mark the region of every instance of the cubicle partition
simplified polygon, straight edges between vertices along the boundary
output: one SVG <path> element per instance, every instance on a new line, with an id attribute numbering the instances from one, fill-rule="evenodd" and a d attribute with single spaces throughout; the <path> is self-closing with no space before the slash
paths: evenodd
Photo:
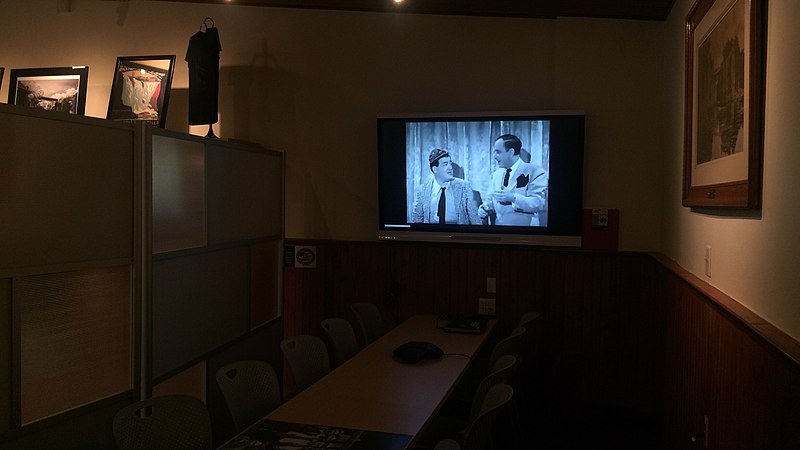
<path id="1" fill-rule="evenodd" d="M 12 325 L 3 335 L 4 365 L 0 378 L 9 384 L 2 394 L 5 398 L 0 403 L 3 430 L 8 431 L 101 399 L 134 389 L 135 373 L 133 366 L 135 346 L 131 336 L 135 322 L 133 281 L 140 272 L 133 253 L 139 239 L 135 232 L 137 182 L 134 177 L 137 155 L 135 132 L 132 126 L 69 117 L 66 121 L 58 115 L 14 110 L 5 106 L 0 112 L 0 132 L 3 142 L 0 146 L 0 278 L 3 286 L 4 322 Z"/>
<path id="2" fill-rule="evenodd" d="M 279 315 L 279 264 L 282 229 L 282 158 L 280 153 L 265 151 L 259 147 L 194 137 L 162 130 L 153 130 L 152 212 L 152 377 L 157 383 L 194 366 L 210 352 L 227 344 Z"/>
<path id="3" fill-rule="evenodd" d="M 283 164 L 282 154 L 253 145 L 206 139 L 144 126 L 0 105 L 0 322 L 11 325 L 0 328 L 0 442 L 38 442 L 30 436 L 58 428 L 58 424 L 152 395 L 188 390 L 205 401 L 207 384 L 214 381 L 206 372 L 206 360 L 234 351 L 236 346 L 254 347 L 246 341 L 256 334 L 281 336 L 261 329 L 280 315 Z M 79 436 L 91 430 L 73 429 L 58 436 L 65 448 L 109 443 L 110 421 L 99 439 Z M 112 411 L 97 420 L 107 421 Z"/>

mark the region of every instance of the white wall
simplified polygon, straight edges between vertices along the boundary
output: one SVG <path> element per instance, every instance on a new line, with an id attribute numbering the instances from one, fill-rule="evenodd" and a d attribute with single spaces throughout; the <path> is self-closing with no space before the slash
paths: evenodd
<path id="1" fill-rule="evenodd" d="M 116 56 L 159 54 L 178 55 L 167 127 L 185 131 L 188 73 L 183 59 L 189 38 L 208 15 L 214 19 L 222 39 L 220 100 L 222 121 L 215 128 L 218 135 L 253 141 L 287 153 L 286 237 L 374 241 L 377 223 L 375 116 L 380 113 L 560 109 L 580 109 L 588 114 L 588 137 L 586 161 L 586 207 L 621 208 L 621 248 L 628 250 L 659 250 L 662 215 L 659 200 L 664 172 L 657 157 L 662 153 L 662 22 L 574 19 L 542 20 L 343 12 L 141 1 L 72 0 L 72 12 L 56 13 L 56 2 L 0 0 L 0 63 L 8 68 L 39 67 L 85 64 L 90 66 L 87 116 L 105 117 Z M 6 77 L 0 97 L 6 99 L 8 82 Z M 195 134 L 206 134 L 203 127 L 192 127 Z"/>
<path id="2" fill-rule="evenodd" d="M 694 211 L 681 206 L 684 69 L 684 22 L 693 0 L 678 0 L 666 24 L 665 37 L 665 74 L 667 150 L 664 162 L 668 170 L 664 221 L 664 253 L 685 268 L 729 295 L 796 339 L 800 339 L 800 241 L 797 236 L 800 225 L 800 209 L 797 194 L 800 190 L 800 135 L 797 75 L 800 71 L 800 3 L 795 0 L 769 0 L 766 87 L 766 101 L 762 209 L 760 214 L 712 214 Z M 704 254 L 706 245 L 712 246 L 712 273 L 710 278 L 705 275 Z"/>

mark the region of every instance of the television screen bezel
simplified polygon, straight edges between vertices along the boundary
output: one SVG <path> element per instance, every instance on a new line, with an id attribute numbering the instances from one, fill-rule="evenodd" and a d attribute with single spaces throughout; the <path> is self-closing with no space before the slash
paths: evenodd
<path id="1" fill-rule="evenodd" d="M 578 110 L 536 110 L 530 111 L 452 112 L 441 113 L 379 114 L 377 118 L 378 172 L 378 226 L 377 239 L 382 241 L 441 242 L 522 245 L 565 247 L 580 247 L 583 205 L 583 172 L 587 126 L 586 112 Z M 509 120 L 536 120 L 562 116 L 578 117 L 583 121 L 582 142 L 577 154 L 570 155 L 569 169 L 578 173 L 572 173 L 572 177 L 577 177 L 579 186 L 572 186 L 578 190 L 579 204 L 569 206 L 573 209 L 568 232 L 561 230 L 555 231 L 548 227 L 541 228 L 463 225 L 450 225 L 446 226 L 421 224 L 389 225 L 384 223 L 384 200 L 385 196 L 384 153 L 381 124 L 385 120 L 413 122 L 417 120 L 426 121 L 457 121 L 461 119 L 471 121 L 504 119 Z M 554 155 L 551 151 L 551 162 Z"/>

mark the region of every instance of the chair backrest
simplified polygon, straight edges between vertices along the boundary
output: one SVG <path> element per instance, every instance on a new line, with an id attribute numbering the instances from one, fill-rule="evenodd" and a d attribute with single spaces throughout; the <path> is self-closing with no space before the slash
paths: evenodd
<path id="1" fill-rule="evenodd" d="M 493 367 L 499 357 L 503 355 L 515 355 L 518 360 L 521 356 L 521 351 L 522 339 L 527 330 L 523 327 L 518 327 L 513 330 L 509 336 L 499 341 L 493 348 L 489 361 L 489 368 Z"/>
<path id="2" fill-rule="evenodd" d="M 540 317 L 540 313 L 536 311 L 528 311 L 522 315 L 518 324 L 518 327 L 525 327 L 531 322 L 536 319 Z"/>
<path id="3" fill-rule="evenodd" d="M 211 425 L 208 412 L 203 402 L 196 398 L 184 395 L 168 395 L 170 396 L 155 397 L 126 406 L 116 413 L 113 420 L 113 435 L 119 450 L 139 450 L 143 449 L 162 450 L 212 450 Z"/>
<path id="4" fill-rule="evenodd" d="M 487 376 L 482 379 L 475 391 L 472 404 L 468 418 L 469 422 L 475 420 L 479 414 L 483 403 L 490 388 L 501 383 L 506 383 L 507 379 L 512 376 L 513 372 L 517 366 L 517 358 L 512 355 L 503 355 L 499 357 Z"/>
<path id="5" fill-rule="evenodd" d="M 434 450 L 461 450 L 461 446 L 455 441 L 451 439 L 446 439 L 439 442 L 434 448 Z"/>
<path id="6" fill-rule="evenodd" d="M 281 402 L 280 385 L 275 370 L 268 362 L 256 360 L 242 360 L 224 366 L 218 369 L 216 373 L 217 384 L 222 392 L 238 432 L 254 423 L 279 406 Z"/>
<path id="7" fill-rule="evenodd" d="M 461 446 L 462 450 L 484 450 L 494 422 L 502 407 L 510 400 L 513 395 L 513 388 L 506 384 L 501 383 L 491 387 L 487 393 L 476 418 L 469 423 L 464 435 L 464 440 Z"/>
<path id="8" fill-rule="evenodd" d="M 351 303 L 351 308 L 356 318 L 362 333 L 365 346 L 376 340 L 385 334 L 385 326 L 378 308 L 375 304 L 365 302 Z"/>
<path id="9" fill-rule="evenodd" d="M 292 373 L 294 384 L 293 394 L 295 394 L 303 390 L 330 372 L 330 361 L 326 346 L 323 340 L 318 337 L 310 335 L 299 335 L 284 339 L 280 344 L 281 349 L 287 360 Z"/>
<path id="10" fill-rule="evenodd" d="M 358 352 L 358 346 L 355 334 L 352 325 L 347 320 L 339 318 L 327 318 L 320 323 L 322 327 L 328 337 L 331 344 L 333 358 L 337 366 L 349 359 Z"/>

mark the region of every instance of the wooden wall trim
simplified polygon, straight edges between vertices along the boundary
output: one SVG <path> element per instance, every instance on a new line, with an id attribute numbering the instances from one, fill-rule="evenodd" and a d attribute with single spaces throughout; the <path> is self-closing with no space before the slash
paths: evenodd
<path id="1" fill-rule="evenodd" d="M 702 294 L 705 299 L 725 312 L 739 324 L 749 330 L 753 335 L 757 336 L 787 358 L 800 369 L 800 343 L 796 340 L 761 317 L 731 297 L 688 271 L 669 258 L 659 253 L 652 253 L 653 258 L 669 271 Z"/>

